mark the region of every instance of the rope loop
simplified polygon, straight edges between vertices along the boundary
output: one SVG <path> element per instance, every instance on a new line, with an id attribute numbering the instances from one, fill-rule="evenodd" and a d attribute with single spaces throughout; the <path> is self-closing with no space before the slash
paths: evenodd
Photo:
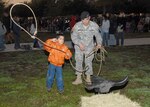
<path id="1" fill-rule="evenodd" d="M 27 5 L 23 3 L 17 3 L 13 5 L 10 10 L 10 17 L 13 22 L 19 27 L 27 33 L 30 37 L 34 36 L 34 35 L 31 35 L 26 29 L 21 26 L 13 19 L 12 15 L 12 11 L 15 6 L 22 5 L 27 7 L 32 13 L 35 20 L 35 30 L 34 34 L 38 33 L 37 32 L 38 24 L 37 26 L 37 21 L 34 11 Z M 63 51 L 56 48 L 50 46 L 43 41 L 39 38 L 36 36 L 35 36 L 35 40 L 36 39 L 42 43 L 43 44 L 53 49 L 60 51 L 64 53 L 67 53 Z M 82 70 L 77 70 L 70 59 L 69 60 L 71 65 L 73 69 L 74 69 L 79 72 L 83 72 L 87 70 L 88 68 L 88 66 L 87 66 Z"/>

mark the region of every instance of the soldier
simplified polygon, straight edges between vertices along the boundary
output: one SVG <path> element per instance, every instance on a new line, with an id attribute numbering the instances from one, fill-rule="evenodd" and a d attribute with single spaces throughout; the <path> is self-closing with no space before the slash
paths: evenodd
<path id="1" fill-rule="evenodd" d="M 93 50 L 94 46 L 94 39 L 93 41 L 94 36 L 95 36 L 97 44 L 97 47 L 100 48 L 102 43 L 102 39 L 100 34 L 99 31 L 99 26 L 94 22 L 89 19 L 91 18 L 89 12 L 85 11 L 84 10 L 81 14 L 80 18 L 82 20 L 75 24 L 75 25 L 72 30 L 71 37 L 72 40 L 74 44 L 75 51 L 75 55 L 76 65 L 75 65 L 77 70 L 81 70 L 83 69 L 82 65 L 83 63 L 84 55 L 86 56 Z M 93 54 L 86 58 L 85 56 L 85 65 L 88 66 L 88 70 L 85 72 L 86 76 L 86 82 L 90 84 L 91 84 L 91 77 L 89 76 L 93 75 L 92 61 L 94 57 L 94 55 Z M 82 73 L 77 71 L 76 72 L 77 77 L 76 80 L 71 84 L 77 85 L 82 83 L 82 81 L 81 77 Z"/>

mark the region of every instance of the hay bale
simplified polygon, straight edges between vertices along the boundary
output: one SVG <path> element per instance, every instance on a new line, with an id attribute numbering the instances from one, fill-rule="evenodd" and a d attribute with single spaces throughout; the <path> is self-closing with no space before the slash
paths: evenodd
<path id="1" fill-rule="evenodd" d="M 134 102 L 130 100 L 130 99 L 125 96 L 121 95 L 118 93 L 110 93 L 108 94 L 100 94 L 89 97 L 81 97 L 81 107 L 142 107 L 136 102 Z"/>

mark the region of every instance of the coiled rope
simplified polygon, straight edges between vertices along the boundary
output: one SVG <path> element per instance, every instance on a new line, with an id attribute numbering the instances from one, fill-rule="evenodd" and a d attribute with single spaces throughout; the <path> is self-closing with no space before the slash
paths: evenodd
<path id="1" fill-rule="evenodd" d="M 102 68 L 102 62 L 105 61 L 105 54 L 107 54 L 107 52 L 104 47 L 101 47 L 100 49 L 100 53 L 98 53 L 98 51 L 99 49 L 95 47 L 93 50 L 94 51 L 92 51 L 86 56 L 88 57 L 93 54 L 94 54 L 94 57 L 97 62 L 99 62 L 99 69 L 97 73 L 97 76 L 99 76 L 101 72 Z M 99 55 L 100 59 L 98 57 Z"/>

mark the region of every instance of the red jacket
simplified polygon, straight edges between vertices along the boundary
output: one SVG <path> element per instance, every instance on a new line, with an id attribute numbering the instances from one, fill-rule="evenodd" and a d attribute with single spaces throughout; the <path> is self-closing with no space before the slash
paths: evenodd
<path id="1" fill-rule="evenodd" d="M 62 45 L 57 42 L 54 42 L 50 40 L 52 39 L 48 39 L 45 43 L 49 46 L 44 45 L 44 49 L 49 52 L 48 60 L 50 63 L 55 65 L 56 66 L 62 66 L 64 63 L 65 59 L 70 59 L 72 57 L 72 53 L 71 52 L 65 44 L 62 44 Z"/>

